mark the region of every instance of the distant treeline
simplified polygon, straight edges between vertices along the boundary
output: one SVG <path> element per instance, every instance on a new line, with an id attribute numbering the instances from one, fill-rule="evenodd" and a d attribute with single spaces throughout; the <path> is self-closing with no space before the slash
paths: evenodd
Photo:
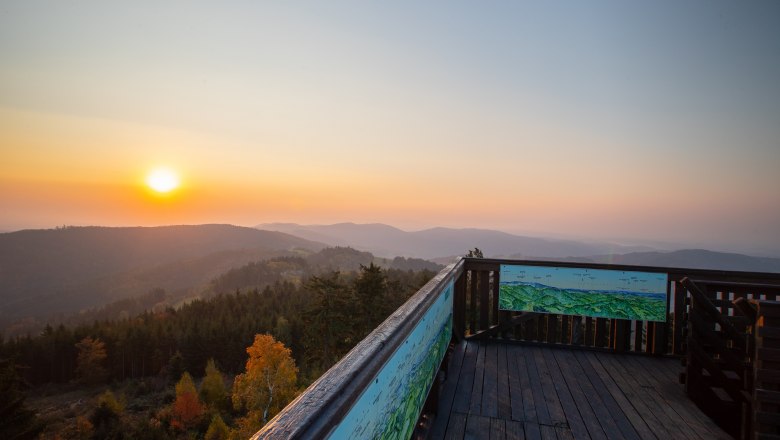
<path id="1" fill-rule="evenodd" d="M 97 320 L 89 324 L 47 326 L 41 335 L 0 339 L 0 359 L 10 359 L 21 367 L 26 380 L 33 385 L 51 382 L 69 382 L 77 378 L 78 343 L 88 337 L 102 341 L 105 345 L 106 381 L 162 375 L 178 380 L 184 370 L 201 377 L 208 359 L 213 358 L 221 370 L 227 373 L 241 372 L 247 359 L 246 350 L 256 334 L 269 333 L 290 348 L 300 371 L 300 385 L 307 385 L 333 364 L 435 274 L 429 270 L 415 271 L 383 268 L 372 263 L 357 262 L 355 271 L 323 271 L 329 265 L 318 263 L 315 270 L 309 261 L 298 258 L 277 258 L 231 271 L 213 281 L 213 293 L 232 288 L 232 293 L 217 293 L 211 298 L 195 300 L 176 308 L 164 304 L 165 292 L 153 292 L 143 298 L 158 305 L 132 317 L 129 312 L 118 318 Z M 334 251 L 329 257 L 354 253 Z M 334 261 L 322 254 L 323 261 Z"/>

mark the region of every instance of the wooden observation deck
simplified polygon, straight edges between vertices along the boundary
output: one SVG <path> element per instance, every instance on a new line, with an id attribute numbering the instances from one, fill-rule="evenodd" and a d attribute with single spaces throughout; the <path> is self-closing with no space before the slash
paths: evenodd
<path id="1" fill-rule="evenodd" d="M 731 438 L 688 399 L 678 381 L 680 362 L 674 359 L 506 343 L 492 341 L 480 342 L 464 341 L 455 348 L 429 438 L 467 439 L 727 439 Z"/>
<path id="2" fill-rule="evenodd" d="M 326 438 L 631 439 L 780 439 L 780 274 L 627 266 L 461 258 L 443 270 L 262 429 L 254 438 Z M 558 312 L 547 300 L 560 296 L 576 299 L 583 290 L 564 291 L 573 278 L 596 280 L 600 277 L 614 277 L 626 283 L 657 282 L 661 287 L 648 294 L 638 286 L 629 297 L 613 296 L 606 305 L 587 303 L 575 313 Z M 526 276 L 525 272 L 536 275 L 524 285 L 544 294 L 531 305 L 511 303 L 512 281 Z M 637 297 L 652 297 L 652 307 L 645 309 L 646 301 Z"/>

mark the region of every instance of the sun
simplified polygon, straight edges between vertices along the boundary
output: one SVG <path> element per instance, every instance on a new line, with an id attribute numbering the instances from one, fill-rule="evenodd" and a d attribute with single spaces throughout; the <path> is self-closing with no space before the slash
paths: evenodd
<path id="1" fill-rule="evenodd" d="M 159 193 L 169 193 L 178 187 L 180 183 L 177 174 L 173 171 L 167 168 L 156 168 L 149 173 L 146 178 L 146 184 L 153 190 Z"/>

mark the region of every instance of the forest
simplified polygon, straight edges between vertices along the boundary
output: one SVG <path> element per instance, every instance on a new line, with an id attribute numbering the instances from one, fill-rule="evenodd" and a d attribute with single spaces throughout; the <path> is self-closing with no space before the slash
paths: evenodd
<path id="1" fill-rule="evenodd" d="M 372 262 L 356 264 L 354 270 L 332 270 L 349 264 L 325 264 L 360 252 L 336 249 L 311 259 L 284 257 L 248 264 L 213 280 L 214 296 L 187 302 L 176 307 L 165 305 L 165 291 L 156 290 L 145 296 L 157 305 L 137 314 L 123 313 L 120 318 L 96 320 L 83 324 L 47 326 L 40 335 L 0 339 L 0 386 L 16 398 L 14 406 L 0 408 L 0 433 L 5 438 L 163 438 L 245 438 L 258 429 L 287 403 L 337 361 L 435 274 L 429 270 L 414 271 L 380 267 Z M 256 383 L 261 370 L 279 381 L 271 387 Z"/>

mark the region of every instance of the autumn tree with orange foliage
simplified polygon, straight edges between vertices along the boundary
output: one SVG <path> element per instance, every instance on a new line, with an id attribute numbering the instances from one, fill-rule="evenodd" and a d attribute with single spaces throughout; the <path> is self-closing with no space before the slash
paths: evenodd
<path id="1" fill-rule="evenodd" d="M 78 349 L 76 373 L 83 383 L 94 384 L 103 382 L 106 378 L 107 372 L 103 364 L 107 356 L 105 345 L 99 338 L 92 338 L 88 336 L 74 345 Z"/>
<path id="2" fill-rule="evenodd" d="M 175 429 L 185 430 L 189 429 L 199 422 L 204 412 L 204 408 L 200 400 L 192 378 L 188 372 L 184 372 L 180 380 L 175 386 L 176 396 L 173 406 L 173 417 L 171 424 Z"/>
<path id="3" fill-rule="evenodd" d="M 247 417 L 239 421 L 239 427 L 242 432 L 254 432 L 261 427 L 295 397 L 298 370 L 292 357 L 291 350 L 267 334 L 257 334 L 252 345 L 246 349 L 249 357 L 246 363 L 246 372 L 237 376 L 234 382 L 232 398 L 235 409 L 245 409 L 248 413 Z"/>

